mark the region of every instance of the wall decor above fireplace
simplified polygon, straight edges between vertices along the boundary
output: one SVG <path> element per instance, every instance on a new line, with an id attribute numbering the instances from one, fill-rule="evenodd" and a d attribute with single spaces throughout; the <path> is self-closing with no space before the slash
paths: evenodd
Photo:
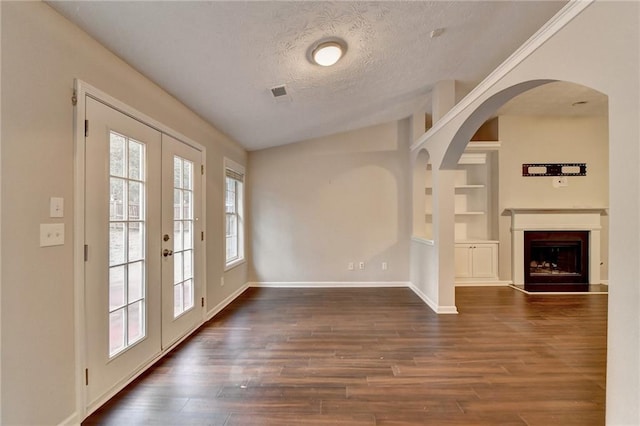
<path id="1" fill-rule="evenodd" d="M 550 176 L 586 176 L 586 163 L 530 163 L 528 164 L 522 164 L 522 176 L 525 177 Z"/>

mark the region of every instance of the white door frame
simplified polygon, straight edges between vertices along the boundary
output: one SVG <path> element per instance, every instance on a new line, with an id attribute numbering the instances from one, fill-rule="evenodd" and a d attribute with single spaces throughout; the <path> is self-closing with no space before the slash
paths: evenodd
<path id="1" fill-rule="evenodd" d="M 202 152 L 202 162 L 205 172 L 203 176 L 202 195 L 202 229 L 206 229 L 206 148 L 200 144 L 83 81 L 76 78 L 74 82 L 74 152 L 75 156 L 74 191 L 74 237 L 73 241 L 74 253 L 74 319 L 75 331 L 74 335 L 75 347 L 76 416 L 78 424 L 88 415 L 86 402 L 85 370 L 87 363 L 86 355 L 85 302 L 85 275 L 84 244 L 85 222 L 84 218 L 85 202 L 85 132 L 86 104 L 85 100 L 87 96 L 95 99 L 126 115 L 178 140 Z M 204 321 L 207 310 L 206 285 L 206 239 L 201 249 L 204 261 L 202 267 L 202 278 L 200 282 L 202 294 L 205 298 L 205 306 L 201 320 L 194 329 L 201 325 Z M 163 350 L 159 356 L 139 371 L 135 372 L 125 385 L 131 382 L 162 357 L 174 347 L 181 343 L 191 332 L 169 347 Z"/>

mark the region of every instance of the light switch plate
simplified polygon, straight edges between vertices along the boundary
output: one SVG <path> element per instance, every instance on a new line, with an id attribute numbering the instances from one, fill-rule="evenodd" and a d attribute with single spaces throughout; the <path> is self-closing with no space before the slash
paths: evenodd
<path id="1" fill-rule="evenodd" d="M 40 224 L 40 246 L 44 247 L 62 245 L 64 244 L 64 223 L 52 223 L 50 224 Z"/>
<path id="2" fill-rule="evenodd" d="M 50 217 L 53 218 L 62 218 L 64 215 L 64 199 L 60 197 L 51 197 L 50 200 Z"/>

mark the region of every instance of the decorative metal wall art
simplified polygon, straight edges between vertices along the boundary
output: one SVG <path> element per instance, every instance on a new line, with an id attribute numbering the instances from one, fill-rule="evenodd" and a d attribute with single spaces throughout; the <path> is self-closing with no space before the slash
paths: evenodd
<path id="1" fill-rule="evenodd" d="M 530 164 L 522 164 L 522 177 L 548 176 L 586 176 L 587 171 L 586 168 L 586 163 L 532 163 Z"/>

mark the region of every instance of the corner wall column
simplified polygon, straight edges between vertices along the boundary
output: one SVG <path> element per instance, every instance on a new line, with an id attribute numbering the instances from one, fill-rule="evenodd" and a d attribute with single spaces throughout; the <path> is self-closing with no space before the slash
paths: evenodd
<path id="1" fill-rule="evenodd" d="M 454 170 L 439 170 L 434 168 L 432 177 L 433 181 L 433 218 L 434 240 L 438 250 L 438 298 L 436 302 L 438 306 L 438 313 L 458 313 L 455 304 L 455 262 L 454 258 L 455 250 L 454 238 L 455 226 L 455 209 Z"/>

